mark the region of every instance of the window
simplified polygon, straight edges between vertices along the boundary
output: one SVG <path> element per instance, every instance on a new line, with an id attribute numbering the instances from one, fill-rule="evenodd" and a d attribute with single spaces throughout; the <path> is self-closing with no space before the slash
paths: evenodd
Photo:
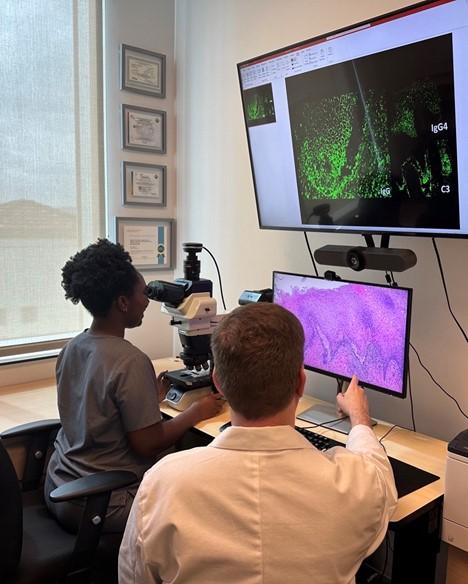
<path id="1" fill-rule="evenodd" d="M 0 204 L 0 359 L 58 346 L 88 324 L 89 318 L 85 311 L 65 300 L 61 284 L 61 268 L 70 256 L 103 234 L 103 221 L 101 57 L 101 0 L 1 0 L 0 6 Z"/>

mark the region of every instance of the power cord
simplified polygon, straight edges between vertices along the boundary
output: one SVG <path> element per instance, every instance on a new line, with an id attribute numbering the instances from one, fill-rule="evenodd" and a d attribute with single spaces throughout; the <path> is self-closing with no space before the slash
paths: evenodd
<path id="1" fill-rule="evenodd" d="M 385 278 L 389 286 L 396 287 L 398 287 L 398 285 L 394 278 L 393 271 L 385 271 Z"/>
<path id="2" fill-rule="evenodd" d="M 410 399 L 411 415 L 413 427 L 413 431 L 416 432 L 416 429 L 414 413 L 414 405 L 413 400 L 411 380 L 410 369 L 410 362 L 408 356 L 408 370 L 407 375 L 409 395 Z M 398 287 L 398 285 L 394 278 L 393 272 L 385 271 L 385 278 L 389 286 L 394 287 Z"/>
<path id="3" fill-rule="evenodd" d="M 468 337 L 466 333 L 456 317 L 452 309 L 448 293 L 442 264 L 435 237 L 431 237 L 442 281 L 446 299 L 450 314 L 464 337 L 466 342 L 468 342 Z M 468 415 L 463 411 L 457 400 L 440 385 L 435 379 L 428 368 L 423 363 L 414 345 L 410 342 L 410 346 L 414 352 L 421 366 L 426 372 L 434 383 L 439 387 L 444 394 L 454 401 L 462 415 L 468 419 Z M 411 382 L 410 365 L 409 358 L 408 361 L 408 384 L 411 409 L 411 414 L 413 426 L 413 430 L 416 431 L 416 428 L 414 414 L 414 407 Z M 389 286 L 398 286 L 393 276 L 393 272 L 385 271 L 385 278 Z"/>
<path id="4" fill-rule="evenodd" d="M 407 374 L 408 386 L 408 390 L 410 399 L 411 415 L 413 427 L 413 431 L 416 432 L 416 427 L 414 413 L 414 407 L 412 389 L 411 377 L 410 368 L 410 363 L 409 354 L 408 356 L 408 369 Z"/>
<path id="5" fill-rule="evenodd" d="M 389 535 L 387 532 L 385 539 L 386 544 L 385 547 L 385 558 L 383 568 L 380 576 L 379 583 L 382 583 L 385 576 L 385 574 L 387 566 L 389 554 Z"/>
<path id="6" fill-rule="evenodd" d="M 306 243 L 312 262 L 316 276 L 319 277 L 319 275 L 315 259 L 314 260 L 313 254 L 311 250 L 309 242 L 306 231 L 303 231 Z"/>
<path id="7" fill-rule="evenodd" d="M 379 439 L 379 443 L 383 446 L 382 442 L 396 427 L 400 427 L 396 424 L 395 424 Z"/>
<path id="8" fill-rule="evenodd" d="M 381 584 L 384 580 L 386 570 L 388 561 L 389 553 L 389 536 L 388 531 L 385 538 L 385 555 L 384 564 L 377 583 Z"/>
<path id="9" fill-rule="evenodd" d="M 389 546 L 391 550 L 391 548 L 389 540 L 389 536 L 388 531 L 385 538 L 385 553 L 383 566 L 381 572 L 375 571 L 378 569 L 371 566 L 368 562 L 367 564 L 373 572 L 373 573 L 365 577 L 365 584 L 383 584 L 387 567 L 389 555 Z"/>
<path id="10" fill-rule="evenodd" d="M 448 396 L 451 400 L 455 402 L 460 412 L 464 417 L 468 419 L 468 415 L 463 411 L 457 400 L 442 387 L 436 380 L 431 373 L 427 367 L 423 364 L 419 354 L 412 343 L 410 341 L 410 346 L 416 355 L 419 362 L 421 366 L 426 372 L 434 383 L 439 387 L 444 394 Z"/>
<path id="11" fill-rule="evenodd" d="M 445 294 L 446 299 L 450 314 L 452 315 L 453 319 L 460 330 L 466 342 L 468 342 L 468 337 L 466 333 L 454 314 L 452 310 L 445 279 L 443 268 L 440 256 L 435 237 L 431 237 L 432 241 L 437 260 L 438 265 Z"/>
<path id="12" fill-rule="evenodd" d="M 226 306 L 224 298 L 223 290 L 220 272 L 217 262 L 214 256 L 209 249 L 205 246 L 201 247 L 206 251 L 207 251 L 213 260 L 214 263 L 217 271 L 219 283 L 221 297 L 223 305 L 224 310 L 226 311 Z"/>

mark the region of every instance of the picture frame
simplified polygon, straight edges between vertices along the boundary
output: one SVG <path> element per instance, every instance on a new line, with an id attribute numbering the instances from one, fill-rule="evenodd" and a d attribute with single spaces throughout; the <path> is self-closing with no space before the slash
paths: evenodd
<path id="1" fill-rule="evenodd" d="M 171 219 L 146 218 L 115 217 L 116 239 L 132 257 L 132 262 L 136 269 L 140 271 L 170 270 L 173 266 L 173 255 L 175 232 L 174 227 L 175 221 Z"/>
<path id="2" fill-rule="evenodd" d="M 122 148 L 127 150 L 142 151 L 164 154 L 166 153 L 166 113 L 165 111 L 126 104 L 122 104 Z"/>
<path id="3" fill-rule="evenodd" d="M 141 94 L 148 95 L 159 98 L 165 98 L 166 94 L 166 55 L 133 46 L 122 44 L 120 53 L 121 61 L 121 89 Z"/>
<path id="4" fill-rule="evenodd" d="M 153 206 L 158 207 L 166 207 L 166 194 L 167 190 L 166 185 L 167 167 L 162 165 L 146 163 L 142 163 L 122 161 L 122 201 L 123 205 Z"/>

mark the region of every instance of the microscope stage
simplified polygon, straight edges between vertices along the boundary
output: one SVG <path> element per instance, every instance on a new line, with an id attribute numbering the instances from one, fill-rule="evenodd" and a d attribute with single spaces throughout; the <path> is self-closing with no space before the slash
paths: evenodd
<path id="1" fill-rule="evenodd" d="M 211 386 L 211 378 L 209 370 L 196 371 L 187 369 L 183 369 L 179 370 L 173 371 L 167 373 L 166 376 L 172 383 L 172 384 L 178 388 L 185 388 L 185 390 L 190 390 L 201 387 Z"/>

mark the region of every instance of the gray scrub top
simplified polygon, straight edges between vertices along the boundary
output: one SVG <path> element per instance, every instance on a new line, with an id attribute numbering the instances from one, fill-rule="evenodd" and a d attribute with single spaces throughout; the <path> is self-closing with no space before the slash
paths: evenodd
<path id="1" fill-rule="evenodd" d="M 152 364 L 148 356 L 123 338 L 105 335 L 97 335 L 86 330 L 69 342 L 59 355 L 56 368 L 59 412 L 62 425 L 55 442 L 55 450 L 49 463 L 48 474 L 53 483 L 58 486 L 73 479 L 103 470 L 128 470 L 134 472 L 140 481 L 145 471 L 156 461 L 142 458 L 133 452 L 126 437 L 126 433 L 153 425 L 161 420 L 156 377 Z"/>

